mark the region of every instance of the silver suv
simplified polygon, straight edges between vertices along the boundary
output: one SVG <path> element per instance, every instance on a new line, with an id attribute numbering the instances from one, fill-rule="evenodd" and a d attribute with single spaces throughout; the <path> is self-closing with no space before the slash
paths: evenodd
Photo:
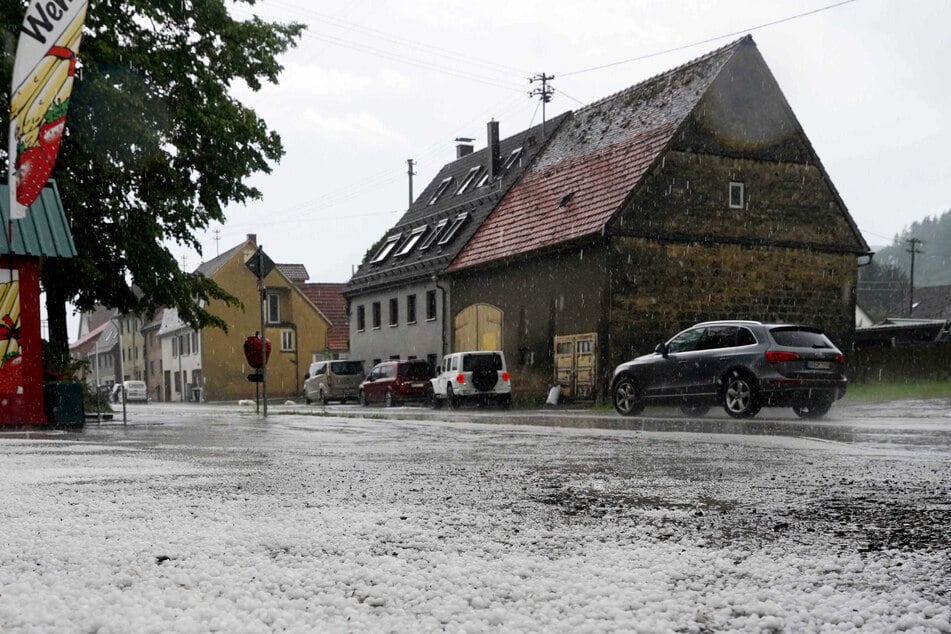
<path id="1" fill-rule="evenodd" d="M 430 380 L 433 387 L 432 406 L 438 410 L 445 402 L 455 409 L 466 401 L 482 404 L 493 402 L 504 408 L 511 406 L 511 383 L 503 352 L 499 351 L 471 351 L 454 353 L 445 356 L 436 377 Z"/>
<path id="2" fill-rule="evenodd" d="M 703 416 L 713 404 L 721 404 L 729 416 L 737 418 L 753 418 L 763 406 L 791 407 L 802 418 L 821 418 L 846 391 L 845 357 L 820 330 L 806 326 L 786 324 L 768 324 L 752 321 L 717 321 L 700 323 L 679 333 L 668 341 L 657 346 L 655 352 L 622 364 L 615 369 L 611 391 L 615 408 L 621 415 L 637 415 L 647 405 L 679 405 L 685 414 Z"/>

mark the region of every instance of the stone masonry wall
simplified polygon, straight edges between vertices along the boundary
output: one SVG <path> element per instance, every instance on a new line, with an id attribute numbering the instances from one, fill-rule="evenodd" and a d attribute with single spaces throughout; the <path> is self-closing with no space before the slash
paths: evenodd
<path id="1" fill-rule="evenodd" d="M 854 326 L 854 291 L 856 280 L 855 255 L 821 253 L 804 249 L 700 243 L 664 243 L 642 238 L 621 237 L 612 239 L 613 272 L 610 316 L 611 362 L 617 363 L 651 351 L 656 345 L 682 329 L 701 321 L 719 319 L 744 319 L 801 323 L 822 327 L 842 350 L 849 348 Z"/>

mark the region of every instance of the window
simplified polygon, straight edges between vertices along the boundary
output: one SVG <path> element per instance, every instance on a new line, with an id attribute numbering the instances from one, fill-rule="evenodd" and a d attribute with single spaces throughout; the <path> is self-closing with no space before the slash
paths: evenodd
<path id="1" fill-rule="evenodd" d="M 365 329 L 365 306 L 360 304 L 357 308 L 357 331 L 362 333 Z"/>
<path id="2" fill-rule="evenodd" d="M 443 237 L 439 240 L 438 244 L 441 245 L 448 243 L 454 236 L 462 225 L 467 220 L 468 214 L 464 212 L 457 215 L 453 222 L 444 233 Z"/>
<path id="3" fill-rule="evenodd" d="M 430 200 L 428 205 L 433 205 L 449 186 L 454 178 L 450 177 L 444 179 L 437 188 L 436 191 Z"/>
<path id="4" fill-rule="evenodd" d="M 172 337 L 172 355 L 173 357 L 177 357 L 179 353 L 178 350 L 179 350 L 178 345 L 178 338 L 176 337 Z"/>
<path id="5" fill-rule="evenodd" d="M 199 346 L 198 345 L 198 332 L 196 331 L 191 333 L 192 343 L 192 349 L 193 353 L 197 354 Z"/>
<path id="6" fill-rule="evenodd" d="M 437 223 L 432 231 L 420 245 L 420 251 L 427 249 L 435 240 L 441 232 L 448 222 L 448 218 L 444 218 Z"/>
<path id="7" fill-rule="evenodd" d="M 416 294 L 407 295 L 406 302 L 407 323 L 412 324 L 416 323 Z"/>
<path id="8" fill-rule="evenodd" d="M 460 195 L 464 193 L 475 180 L 478 174 L 481 169 L 481 166 L 476 166 L 470 169 L 466 177 L 463 181 L 461 185 L 456 192 L 455 195 Z"/>
<path id="9" fill-rule="evenodd" d="M 379 329 L 381 326 L 381 307 L 380 302 L 374 302 L 372 305 L 372 327 L 375 329 Z"/>
<path id="10" fill-rule="evenodd" d="M 398 298 L 391 298 L 389 301 L 389 326 L 394 327 L 398 325 Z"/>
<path id="11" fill-rule="evenodd" d="M 674 353 L 689 352 L 695 350 L 700 340 L 704 333 L 704 327 L 692 329 L 682 333 L 670 341 L 668 347 L 668 352 L 672 354 Z"/>
<path id="12" fill-rule="evenodd" d="M 503 169 L 505 171 L 509 170 L 512 166 L 519 162 L 522 154 L 522 148 L 520 147 L 511 152 L 509 156 L 506 160 L 504 164 Z"/>
<path id="13" fill-rule="evenodd" d="M 406 255 L 410 252 L 427 228 L 428 227 L 424 225 L 413 230 L 405 242 L 395 254 L 395 258 Z"/>
<path id="14" fill-rule="evenodd" d="M 181 391 L 181 376 L 182 375 L 175 371 L 174 376 L 175 393 L 180 393 Z"/>
<path id="15" fill-rule="evenodd" d="M 729 207 L 732 209 L 740 209 L 744 208 L 744 184 L 741 182 L 731 182 L 729 190 Z"/>
<path id="16" fill-rule="evenodd" d="M 387 238 L 384 244 L 371 261 L 370 264 L 378 263 L 384 260 L 394 248 L 401 235 L 399 232 Z"/>
<path id="17" fill-rule="evenodd" d="M 482 176 L 476 184 L 476 188 L 480 188 L 487 184 L 491 175 L 490 171 L 487 170 Z"/>
<path id="18" fill-rule="evenodd" d="M 191 351 L 190 350 L 190 338 L 187 334 L 185 335 L 179 335 L 179 350 L 182 356 L 189 355 Z"/>
<path id="19" fill-rule="evenodd" d="M 295 348 L 295 334 L 293 330 L 283 330 L 281 333 L 281 351 L 293 351 Z"/>
<path id="20" fill-rule="evenodd" d="M 267 297 L 267 313 L 268 323 L 280 323 L 280 296 L 276 293 L 269 293 Z"/>
<path id="21" fill-rule="evenodd" d="M 428 321 L 436 320 L 437 307 L 436 292 L 435 290 L 427 291 L 426 300 L 426 317 Z"/>

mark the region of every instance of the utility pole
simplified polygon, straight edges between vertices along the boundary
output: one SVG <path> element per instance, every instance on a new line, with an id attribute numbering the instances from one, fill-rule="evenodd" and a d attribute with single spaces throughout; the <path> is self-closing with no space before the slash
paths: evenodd
<path id="1" fill-rule="evenodd" d="M 546 113 L 545 104 L 551 101 L 554 90 L 548 83 L 556 77 L 553 75 L 547 75 L 544 73 L 540 73 L 534 75 L 528 79 L 529 83 L 541 82 L 541 87 L 533 89 L 528 93 L 530 97 L 539 96 L 541 100 L 542 106 L 543 119 L 542 123 L 543 127 L 543 134 L 545 134 Z"/>
<path id="2" fill-rule="evenodd" d="M 407 172 L 408 176 L 409 190 L 409 202 L 408 209 L 411 207 L 414 199 L 413 190 L 413 176 L 417 174 L 413 169 L 415 162 L 413 159 L 407 159 L 408 170 Z"/>
<path id="3" fill-rule="evenodd" d="M 913 309 L 914 305 L 913 300 L 914 295 L 915 255 L 923 253 L 917 249 L 918 245 L 923 244 L 922 240 L 915 238 L 911 238 L 905 241 L 911 246 L 906 251 L 911 254 L 910 276 L 909 303 L 908 316 L 912 318 Z"/>
<path id="4" fill-rule="evenodd" d="M 220 246 L 221 232 L 218 228 L 213 230 L 214 235 L 214 239 L 216 243 L 216 257 L 220 256 Z"/>

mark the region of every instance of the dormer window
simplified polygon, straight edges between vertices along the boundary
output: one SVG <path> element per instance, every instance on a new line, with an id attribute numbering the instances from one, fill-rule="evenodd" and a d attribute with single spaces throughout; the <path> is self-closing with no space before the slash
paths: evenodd
<path id="1" fill-rule="evenodd" d="M 729 189 L 729 207 L 732 209 L 743 209 L 745 201 L 744 183 L 740 182 L 731 182 Z"/>
<path id="2" fill-rule="evenodd" d="M 397 243 L 402 233 L 397 233 L 387 238 L 384 244 L 373 258 L 370 263 L 373 264 L 381 262 L 386 259 Z"/>
<path id="3" fill-rule="evenodd" d="M 522 148 L 520 147 L 511 152 L 511 153 L 504 163 L 503 170 L 507 171 L 520 160 L 522 153 Z"/>
<path id="4" fill-rule="evenodd" d="M 440 245 L 446 244 L 453 239 L 454 236 L 462 225 L 466 220 L 468 216 L 468 212 L 464 212 L 457 215 L 452 224 L 448 228 L 443 236 L 438 243 Z"/>
<path id="5" fill-rule="evenodd" d="M 476 188 L 480 188 L 487 184 L 489 180 L 491 175 L 490 171 L 487 170 L 481 177 L 476 184 Z"/>
<path id="6" fill-rule="evenodd" d="M 468 173 L 462 184 L 456 192 L 456 196 L 463 194 L 472 184 L 475 180 L 478 174 L 481 169 L 481 166 L 476 166 L 471 168 Z"/>
<path id="7" fill-rule="evenodd" d="M 433 205 L 449 186 L 454 178 L 448 177 L 441 182 L 436 191 L 427 205 Z"/>
<path id="8" fill-rule="evenodd" d="M 427 228 L 424 224 L 423 226 L 417 228 L 412 231 L 405 242 L 395 254 L 395 257 L 399 257 L 407 255 L 411 251 Z"/>
<path id="9" fill-rule="evenodd" d="M 446 225 L 449 219 L 445 218 L 438 222 L 429 235 L 428 234 L 419 247 L 420 251 L 424 250 L 430 247 Z"/>

